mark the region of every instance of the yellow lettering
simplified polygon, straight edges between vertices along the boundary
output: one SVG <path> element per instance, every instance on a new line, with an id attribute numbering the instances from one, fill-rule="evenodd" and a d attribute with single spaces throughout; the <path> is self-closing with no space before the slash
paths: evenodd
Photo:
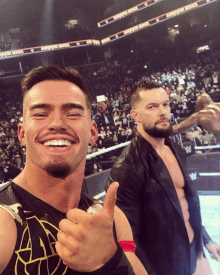
<path id="1" fill-rule="evenodd" d="M 93 44 L 96 45 L 100 45 L 100 41 L 96 40 L 92 40 Z"/>
<path id="2" fill-rule="evenodd" d="M 113 18 L 116 20 L 126 16 L 128 13 L 129 12 L 126 11 L 122 12 L 114 16 Z"/>
<path id="3" fill-rule="evenodd" d="M 13 54 L 9 51 L 1 53 L 0 52 L 0 56 L 3 57 L 11 56 Z"/>
<path id="4" fill-rule="evenodd" d="M 140 24 L 139 25 L 140 30 L 141 29 L 146 27 L 149 26 L 149 22 L 148 21 Z"/>
<path id="5" fill-rule="evenodd" d="M 48 46 L 45 46 L 41 47 L 42 52 L 43 51 L 50 50 L 58 49 L 58 45 L 52 45 Z"/>
<path id="6" fill-rule="evenodd" d="M 188 10 L 198 7 L 198 3 L 191 3 L 193 4 L 188 4 L 190 5 L 185 6 L 185 10 Z"/>
<path id="7" fill-rule="evenodd" d="M 109 36 L 108 38 L 102 39 L 101 42 L 103 44 L 105 44 L 109 42 L 110 40 Z"/>
<path id="8" fill-rule="evenodd" d="M 14 50 L 13 52 L 12 50 L 12 55 L 23 54 L 24 53 L 23 50 Z"/>
<path id="9" fill-rule="evenodd" d="M 63 44 L 58 44 L 58 47 L 61 48 L 69 48 L 70 47 L 69 43 L 61 43 Z"/>
<path id="10" fill-rule="evenodd" d="M 139 26 L 135 26 L 135 27 L 130 28 L 124 31 L 124 34 L 129 34 L 134 32 L 138 30 L 139 28 Z"/>
<path id="11" fill-rule="evenodd" d="M 127 10 L 128 13 L 132 13 L 138 10 L 138 7 L 136 6 Z"/>

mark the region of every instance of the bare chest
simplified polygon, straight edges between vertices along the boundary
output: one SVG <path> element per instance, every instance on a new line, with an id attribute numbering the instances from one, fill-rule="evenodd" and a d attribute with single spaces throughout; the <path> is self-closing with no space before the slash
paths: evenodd
<path id="1" fill-rule="evenodd" d="M 168 149 L 165 155 L 160 155 L 165 164 L 172 179 L 175 187 L 176 189 L 181 188 L 183 188 L 185 184 L 184 183 L 184 178 L 182 172 L 178 163 L 175 157 L 170 149 Z"/>
<path id="2" fill-rule="evenodd" d="M 165 154 L 159 154 L 162 159 L 164 162 L 173 181 L 177 194 L 179 200 L 180 206 L 182 210 L 183 216 L 185 223 L 186 228 L 189 238 L 190 243 L 191 243 L 194 237 L 194 232 L 189 222 L 189 218 L 190 216 L 188 208 L 188 203 L 185 197 L 184 188 L 183 188 L 185 184 L 183 175 L 180 167 L 177 161 L 170 148 L 168 148 Z"/>

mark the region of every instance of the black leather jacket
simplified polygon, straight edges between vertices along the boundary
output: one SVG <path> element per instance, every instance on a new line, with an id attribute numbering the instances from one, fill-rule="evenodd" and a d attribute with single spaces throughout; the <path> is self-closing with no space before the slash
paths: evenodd
<path id="1" fill-rule="evenodd" d="M 169 173 L 164 163 L 151 144 L 147 141 L 138 133 L 128 146 L 124 150 L 111 170 L 110 175 L 106 184 L 106 191 L 111 183 L 115 181 L 119 182 L 119 186 L 117 194 L 117 205 L 126 215 L 130 223 L 133 233 L 135 242 L 137 246 L 136 250 L 136 254 L 144 265 L 149 274 L 166 275 L 191 275 L 190 260 L 190 244 L 182 212 L 174 185 Z M 194 231 L 196 251 L 198 255 L 202 251 L 203 229 L 201 223 L 200 205 L 198 196 L 195 190 L 186 170 L 186 153 L 169 138 L 164 141 L 171 149 L 177 160 L 184 176 L 185 182 L 184 192 L 189 205 L 190 223 Z M 210 239 L 207 233 L 205 241 L 207 244 Z"/>

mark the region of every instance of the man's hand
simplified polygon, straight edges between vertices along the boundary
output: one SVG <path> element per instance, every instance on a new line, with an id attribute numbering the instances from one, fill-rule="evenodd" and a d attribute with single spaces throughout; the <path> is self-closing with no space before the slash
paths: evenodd
<path id="1" fill-rule="evenodd" d="M 206 248 L 209 252 L 211 256 L 211 258 L 217 260 L 215 261 L 220 261 L 220 244 L 213 244 L 209 243 L 205 245 Z"/>
<path id="2" fill-rule="evenodd" d="M 198 119 L 198 123 L 202 125 L 205 129 L 209 131 L 209 132 L 220 133 L 220 107 L 217 106 L 213 104 L 209 104 L 206 108 L 200 111 L 199 112 Z"/>
<path id="3" fill-rule="evenodd" d="M 56 244 L 56 249 L 58 254 L 62 259 L 65 265 L 76 271 L 85 272 L 92 272 L 100 268 L 113 257 L 117 250 L 117 246 L 114 239 L 113 232 L 113 227 L 114 211 L 116 199 L 117 189 L 119 185 L 116 181 L 110 185 L 110 186 L 107 192 L 104 205 L 99 212 L 91 214 L 79 209 L 73 209 L 67 212 L 67 219 L 62 220 L 59 225 L 60 230 L 57 235 L 58 242 Z"/>

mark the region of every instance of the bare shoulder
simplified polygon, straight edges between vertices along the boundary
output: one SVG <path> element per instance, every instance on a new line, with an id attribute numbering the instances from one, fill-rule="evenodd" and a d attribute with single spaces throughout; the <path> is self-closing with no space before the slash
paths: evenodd
<path id="1" fill-rule="evenodd" d="M 0 273 L 4 271 L 4 270 L 8 264 L 11 258 L 16 244 L 17 236 L 17 231 L 16 224 L 11 214 L 5 210 L 0 208 L 0 241 L 1 245 L 0 254 Z"/>
<path id="2" fill-rule="evenodd" d="M 120 208 L 119 208 L 116 206 L 115 205 L 115 210 L 114 217 L 116 229 L 117 236 L 118 242 L 124 240 L 128 240 L 133 241 L 133 236 L 131 228 L 127 218 Z"/>

